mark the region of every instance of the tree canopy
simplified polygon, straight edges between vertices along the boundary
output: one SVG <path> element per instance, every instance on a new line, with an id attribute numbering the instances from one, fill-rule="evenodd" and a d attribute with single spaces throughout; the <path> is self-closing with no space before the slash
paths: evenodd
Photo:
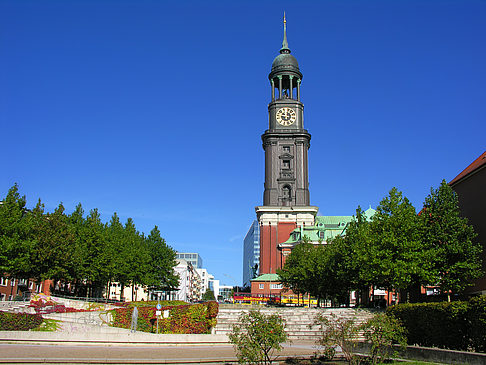
<path id="1" fill-rule="evenodd" d="M 32 210 L 27 210 L 25 196 L 20 196 L 17 185 L 14 185 L 0 204 L 0 270 L 13 278 L 34 279 L 38 281 L 49 279 L 71 285 L 77 295 L 101 296 L 102 289 L 112 281 L 119 282 L 123 287 L 130 284 L 147 286 L 155 290 L 171 290 L 178 287 L 179 278 L 173 269 L 176 265 L 175 252 L 161 236 L 156 225 L 148 237 L 138 232 L 132 219 L 128 218 L 124 226 L 115 212 L 109 223 L 102 223 L 98 209 L 92 209 L 86 217 L 80 203 L 68 216 L 62 203 L 52 212 L 45 212 L 44 206 L 40 200 Z"/>
<path id="2" fill-rule="evenodd" d="M 367 293 L 372 288 L 378 287 L 405 293 L 409 299 L 416 300 L 421 286 L 439 286 L 443 293 L 461 293 L 481 275 L 481 245 L 477 242 L 473 227 L 468 224 L 466 219 L 461 217 L 456 194 L 446 182 L 443 180 L 439 188 L 431 190 L 430 195 L 426 197 L 421 211 L 419 215 L 409 200 L 395 188 L 391 189 L 388 195 L 379 204 L 374 215 L 369 220 L 359 206 L 356 210 L 356 214 L 348 226 L 344 236 L 339 236 L 324 244 L 310 244 L 306 238 L 294 248 L 286 260 L 284 268 L 278 272 L 284 286 L 296 293 L 308 293 L 318 298 L 326 298 L 339 303 L 345 303 L 351 289 Z"/>

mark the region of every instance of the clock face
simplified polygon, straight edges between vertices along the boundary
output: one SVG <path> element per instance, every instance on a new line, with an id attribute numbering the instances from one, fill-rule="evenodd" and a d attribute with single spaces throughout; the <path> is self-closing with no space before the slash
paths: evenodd
<path id="1" fill-rule="evenodd" d="M 277 110 L 276 117 L 277 122 L 281 125 L 284 126 L 288 126 L 293 124 L 296 120 L 296 113 L 293 109 L 288 107 L 284 107 Z"/>

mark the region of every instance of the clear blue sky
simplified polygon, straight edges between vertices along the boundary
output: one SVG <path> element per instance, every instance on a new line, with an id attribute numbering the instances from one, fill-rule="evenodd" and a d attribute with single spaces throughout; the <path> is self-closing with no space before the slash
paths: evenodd
<path id="1" fill-rule="evenodd" d="M 157 224 L 168 243 L 179 252 L 200 252 L 207 270 L 228 285 L 242 285 L 242 241 L 255 215 L 254 207 L 263 203 L 264 157 L 260 136 L 268 126 L 267 105 L 271 96 L 267 75 L 282 43 L 282 12 L 287 11 L 289 45 L 303 72 L 302 97 L 305 107 L 305 126 L 313 136 L 309 153 L 311 204 L 319 206 L 321 215 L 353 215 L 358 205 L 375 207 L 394 185 L 419 208 L 432 186 L 438 186 L 442 179 L 451 180 L 486 149 L 486 1 L 226 1 L 222 2 L 128 1 L 0 1 L 0 164 L 0 197 L 16 182 L 32 207 L 39 197 L 51 211 L 62 201 L 70 213 L 79 201 L 87 211 L 97 207 L 106 222 L 116 210 L 123 220 L 131 216 L 139 230 L 148 233 Z"/>

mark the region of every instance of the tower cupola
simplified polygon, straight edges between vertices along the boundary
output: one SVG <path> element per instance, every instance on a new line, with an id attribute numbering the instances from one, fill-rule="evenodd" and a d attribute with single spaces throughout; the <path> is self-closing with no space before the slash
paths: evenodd
<path id="1" fill-rule="evenodd" d="M 280 50 L 280 54 L 274 59 L 269 77 L 272 89 L 272 100 L 287 98 L 294 99 L 300 101 L 300 84 L 303 76 L 299 69 L 299 66 L 296 58 L 292 55 L 288 45 L 286 30 L 286 23 L 285 12 L 283 21 L 284 25 L 284 36 L 282 46 Z"/>

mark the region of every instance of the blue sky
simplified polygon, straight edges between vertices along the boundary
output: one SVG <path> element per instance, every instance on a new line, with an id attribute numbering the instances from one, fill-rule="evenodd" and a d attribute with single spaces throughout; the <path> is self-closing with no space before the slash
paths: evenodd
<path id="1" fill-rule="evenodd" d="M 270 100 L 270 86 L 267 77 L 282 42 L 282 13 L 286 10 L 289 45 L 303 72 L 302 94 L 306 127 L 312 135 L 309 155 L 311 203 L 320 207 L 321 215 L 352 215 L 358 205 L 375 207 L 394 185 L 419 208 L 432 186 L 437 187 L 442 179 L 450 181 L 486 149 L 486 1 L 235 1 L 231 2 L 161 1 L 0 1 L 0 120 L 2 139 L 0 146 L 0 197 L 16 182 L 32 207 L 39 197 L 51 211 L 62 201 L 69 213 L 79 201 L 86 211 L 97 207 L 106 222 L 115 211 L 125 220 L 132 216 L 139 231 L 148 233 L 156 224 L 171 247 L 182 252 L 200 252 L 206 269 L 227 285 L 242 285 L 242 241 L 255 215 L 254 207 L 263 203 L 264 157 L 260 136 L 268 126 L 267 105 Z"/>

